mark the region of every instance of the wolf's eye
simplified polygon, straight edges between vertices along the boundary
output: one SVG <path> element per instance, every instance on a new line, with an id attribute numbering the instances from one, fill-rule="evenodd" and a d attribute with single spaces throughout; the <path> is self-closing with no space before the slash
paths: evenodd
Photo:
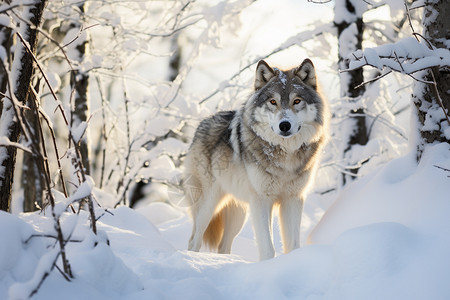
<path id="1" fill-rule="evenodd" d="M 269 104 L 276 105 L 277 105 L 277 103 L 275 99 L 271 99 L 269 102 L 271 103 Z"/>
<path id="2" fill-rule="evenodd" d="M 293 103 L 296 105 L 300 103 L 301 101 L 301 99 L 300 98 L 296 98 Z"/>

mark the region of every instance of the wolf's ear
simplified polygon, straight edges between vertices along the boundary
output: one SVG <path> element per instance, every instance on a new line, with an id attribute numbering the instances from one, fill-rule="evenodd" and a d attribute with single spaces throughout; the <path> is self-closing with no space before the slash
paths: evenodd
<path id="1" fill-rule="evenodd" d="M 264 60 L 260 60 L 258 63 L 256 70 L 255 83 L 255 90 L 258 90 L 262 88 L 271 78 L 275 76 L 275 72 L 274 71 Z"/>
<path id="2" fill-rule="evenodd" d="M 305 83 L 309 85 L 315 89 L 317 88 L 316 75 L 314 66 L 311 60 L 309 59 L 305 59 L 299 67 L 295 70 L 295 74 Z"/>

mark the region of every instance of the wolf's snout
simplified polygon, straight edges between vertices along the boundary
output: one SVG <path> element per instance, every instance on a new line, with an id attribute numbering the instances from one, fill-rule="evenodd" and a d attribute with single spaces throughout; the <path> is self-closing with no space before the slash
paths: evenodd
<path id="1" fill-rule="evenodd" d="M 279 124 L 279 128 L 282 133 L 286 133 L 291 129 L 291 125 L 290 122 L 286 121 L 284 121 Z"/>

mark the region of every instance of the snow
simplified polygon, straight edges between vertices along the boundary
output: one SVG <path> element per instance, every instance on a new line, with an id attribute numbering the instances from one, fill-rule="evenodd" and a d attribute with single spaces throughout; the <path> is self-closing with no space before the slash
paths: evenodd
<path id="1" fill-rule="evenodd" d="M 75 48 L 81 45 L 87 40 L 87 32 L 75 27 L 76 28 L 69 29 L 67 33 L 64 37 L 62 44 L 67 46 L 68 49 L 67 54 L 70 60 L 81 61 L 80 53 Z"/>
<path id="2" fill-rule="evenodd" d="M 2 64 L 7 65 L 6 62 L 6 58 L 7 56 L 5 48 L 2 46 L 0 46 L 0 60 L 2 60 Z"/>
<path id="3" fill-rule="evenodd" d="M 450 166 L 449 146 L 445 144 L 439 144 L 426 151 L 419 165 L 416 166 L 414 153 L 395 160 L 347 188 L 333 206 L 327 212 L 321 222 L 315 229 L 310 238 L 313 243 L 327 243 L 335 239 L 343 232 L 348 229 L 377 222 L 395 222 L 400 223 L 419 231 L 430 229 L 437 225 L 442 226 L 441 230 L 435 227 L 436 233 L 443 230 L 447 232 L 450 224 L 447 217 L 440 215 L 449 210 L 450 206 L 446 202 L 446 196 L 450 190 L 449 179 L 443 171 L 435 166 L 446 168 Z M 339 219 L 345 216 L 345 222 Z M 438 219 L 439 215 L 443 219 Z"/>
<path id="4" fill-rule="evenodd" d="M 450 277 L 450 231 L 449 174 L 444 169 L 450 169 L 450 151 L 448 144 L 438 144 L 427 148 L 418 166 L 413 153 L 392 161 L 374 172 L 347 186 L 310 235 L 310 244 L 287 254 L 281 254 L 271 260 L 256 262 L 241 256 L 255 245 L 241 242 L 248 236 L 247 225 L 237 238 L 232 255 L 213 254 L 204 249 L 200 253 L 186 251 L 186 245 L 192 225 L 184 210 L 159 202 L 133 210 L 124 206 L 107 211 L 97 208 L 99 234 L 95 236 L 89 228 L 88 213 L 83 211 L 77 216 L 67 212 L 62 215 L 62 226 L 66 235 L 72 230 L 71 241 L 67 246 L 67 254 L 75 278 L 69 283 L 54 269 L 32 299 L 250 299 L 449 299 L 450 291 L 446 278 Z M 0 226 L 9 229 L 0 231 L 0 299 L 24 299 L 33 290 L 57 253 L 53 239 L 36 236 L 52 228 L 53 219 L 34 212 L 15 216 L 0 211 Z"/>
<path id="5" fill-rule="evenodd" d="M 449 203 L 450 157 L 448 144 L 434 145 L 426 150 L 418 166 L 414 152 L 385 164 L 405 152 L 407 131 L 395 115 L 405 105 L 398 93 L 389 93 L 387 88 L 396 90 L 407 85 L 402 82 L 386 86 L 376 82 L 367 87 L 365 95 L 351 104 L 345 99 L 333 99 L 338 93 L 335 65 L 335 29 L 329 8 L 287 0 L 276 4 L 286 10 L 263 9 L 271 1 L 257 1 L 248 9 L 246 0 L 218 2 L 189 11 L 181 2 L 172 6 L 178 15 L 161 13 L 166 6 L 153 6 L 156 2 L 139 2 L 134 6 L 91 3 L 86 14 L 86 23 L 69 31 L 63 38 L 69 57 L 80 71 L 98 70 L 97 89 L 105 95 L 97 95 L 93 84 L 93 106 L 104 114 L 108 143 L 100 142 L 98 150 L 108 149 L 104 179 L 96 188 L 93 180 L 100 181 L 97 173 L 82 183 L 68 179 L 69 197 L 60 192 L 56 183 L 52 192 L 57 203 L 54 211 L 49 206 L 41 212 L 12 215 L 0 212 L 0 273 L 0 299 L 25 299 L 35 291 L 34 299 L 391 299 L 449 299 L 450 295 L 447 279 L 450 274 Z M 186 251 L 192 227 L 182 193 L 177 187 L 181 177 L 180 163 L 188 148 L 193 124 L 217 110 L 240 106 L 250 82 L 246 81 L 255 60 L 267 56 L 269 63 L 292 65 L 307 56 L 312 57 L 324 87 L 330 91 L 334 119 L 333 130 L 342 131 L 332 138 L 319 172 L 315 192 L 309 196 L 305 205 L 301 231 L 302 248 L 282 255 L 277 217 L 274 222 L 274 240 L 277 258 L 257 263 L 258 253 L 249 219 L 233 244 L 232 255 L 219 255 L 202 248 L 200 253 Z M 367 63 L 387 72 L 400 66 L 392 55 L 400 57 L 404 73 L 449 63 L 449 49 L 428 49 L 426 43 L 407 38 L 397 43 L 355 52 L 349 56 L 353 68 Z M 178 28 L 194 22 L 193 30 L 181 35 L 180 44 L 183 48 L 182 68 L 175 82 L 165 82 L 167 62 L 156 60 L 172 53 L 156 35 L 171 33 L 171 17 L 179 20 Z M 366 146 L 354 146 L 345 158 L 340 157 L 335 143 L 353 129 L 353 124 L 338 125 L 354 107 L 365 107 L 370 138 Z M 149 194 L 133 208 L 114 207 L 127 181 L 150 180 L 154 194 Z M 62 232 L 67 240 L 66 253 L 74 276 L 69 283 L 53 265 L 54 260 L 62 268 L 53 215 L 60 217 Z M 50 59 L 45 71 L 52 86 L 62 94 L 56 102 L 64 107 L 70 92 L 67 88 L 67 69 L 55 67 Z M 356 13 L 349 13 L 343 0 L 336 0 L 335 22 L 353 22 L 372 6 L 365 1 L 351 0 Z M 85 210 L 76 215 L 67 210 L 68 205 L 89 196 L 107 209 L 96 206 L 97 236 L 90 229 L 90 216 Z M 368 158 L 369 162 L 361 166 L 358 180 L 341 191 L 336 177 L 350 165 L 359 163 Z M 86 133 L 87 122 L 71 128 L 62 127 L 50 112 L 54 110 L 43 106 L 41 111 L 53 128 L 64 131 L 69 129 L 77 143 Z M 356 49 L 354 23 L 341 36 L 341 54 L 346 56 Z M 89 52 L 81 64 L 75 47 L 87 39 L 87 34 L 94 36 Z M 67 5 L 59 10 L 57 5 L 46 14 L 62 14 L 57 21 L 75 18 Z M 424 128 L 436 128 L 434 120 L 442 117 L 442 110 L 430 110 Z M 403 0 L 387 0 L 391 14 L 403 13 Z M 88 124 L 94 141 L 101 130 L 95 117 Z M 219 99 L 208 101 L 208 106 L 198 104 L 201 98 L 215 90 Z M 148 25 L 152 22 L 169 25 L 160 29 Z M 0 59 L 6 59 L 6 50 L 0 46 Z M 10 20 L 0 16 L 0 24 L 12 24 Z M 12 68 L 12 78 L 18 75 L 18 68 Z M 10 144 L 10 140 L 0 139 L 0 144 Z M 19 199 L 14 199 L 13 206 L 20 207 Z M 126 120 L 123 106 L 128 102 Z M 450 137 L 450 129 L 446 128 L 444 134 Z M 334 199 L 334 205 L 322 216 Z M 240 79 L 239 69 L 246 71 Z M 349 76 L 342 76 L 343 85 Z M 99 25 L 89 29 L 91 22 Z M 56 171 L 63 172 L 67 164 Z M 105 106 L 99 106 L 100 97 Z"/>
<path id="6" fill-rule="evenodd" d="M 68 199 L 69 202 L 74 202 L 78 200 L 83 199 L 90 196 L 95 185 L 93 178 L 87 175 L 85 176 L 86 180 L 80 184 L 80 185 L 76 190 Z"/>
<path id="7" fill-rule="evenodd" d="M 281 82 L 284 88 L 286 86 L 287 82 L 287 78 L 286 74 L 282 71 L 276 68 L 273 69 L 278 72 L 278 77 Z"/>
<path id="8" fill-rule="evenodd" d="M 350 23 L 356 22 L 357 18 L 362 18 L 363 13 L 367 10 L 368 7 L 367 2 L 363 1 L 353 0 L 348 1 L 353 8 L 353 11 L 349 11 L 348 6 L 345 0 L 335 0 L 335 21 L 337 24 L 345 22 Z"/>
<path id="9" fill-rule="evenodd" d="M 176 169 L 174 164 L 172 160 L 166 155 L 162 155 L 157 158 L 151 162 L 150 166 L 147 170 L 148 172 L 143 173 L 145 178 L 156 178 L 168 181 L 169 182 L 173 178 L 179 174 L 179 170 Z"/>
<path id="10" fill-rule="evenodd" d="M 79 143 L 81 139 L 85 133 L 87 129 L 88 125 L 88 123 L 84 121 L 83 121 L 76 127 L 71 129 L 71 131 L 72 137 L 75 143 Z"/>
<path id="11" fill-rule="evenodd" d="M 53 72 L 47 72 L 46 75 L 50 85 L 50 87 L 51 85 L 54 91 L 58 91 L 60 89 L 61 85 L 61 79 L 57 73 Z"/>
<path id="12" fill-rule="evenodd" d="M 0 15 L 0 26 L 9 27 L 11 26 L 11 20 L 8 16 L 4 15 Z"/>
<path id="13" fill-rule="evenodd" d="M 7 230 L 0 231 L 0 239 L 2 242 L 0 248 L 0 299 L 8 299 L 8 289 L 17 282 L 28 281 L 33 276 L 36 267 L 45 252 L 44 245 L 40 239 L 28 239 L 34 232 L 31 226 L 20 219 L 4 212 L 0 212 L 0 225 Z"/>
<path id="14" fill-rule="evenodd" d="M 389 44 L 367 49 L 363 51 L 358 50 L 348 55 L 350 61 L 349 70 L 356 69 L 365 65 L 370 65 L 381 70 L 386 67 L 399 72 L 409 74 L 431 67 L 445 67 L 450 65 L 450 49 L 436 48 L 430 49 L 426 42 L 419 42 L 415 37 L 407 37 L 395 43 Z"/>
<path id="15" fill-rule="evenodd" d="M 425 6 L 427 1 L 425 0 L 416 0 L 418 1 L 414 1 L 409 8 L 411 10 L 419 8 Z"/>

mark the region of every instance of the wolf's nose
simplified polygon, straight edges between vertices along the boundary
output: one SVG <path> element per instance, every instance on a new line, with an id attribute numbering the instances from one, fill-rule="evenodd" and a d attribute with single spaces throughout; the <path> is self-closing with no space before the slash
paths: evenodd
<path id="1" fill-rule="evenodd" d="M 291 127 L 291 125 L 288 121 L 284 121 L 279 124 L 279 130 L 280 128 L 281 132 L 284 132 L 285 133 L 289 131 Z"/>

